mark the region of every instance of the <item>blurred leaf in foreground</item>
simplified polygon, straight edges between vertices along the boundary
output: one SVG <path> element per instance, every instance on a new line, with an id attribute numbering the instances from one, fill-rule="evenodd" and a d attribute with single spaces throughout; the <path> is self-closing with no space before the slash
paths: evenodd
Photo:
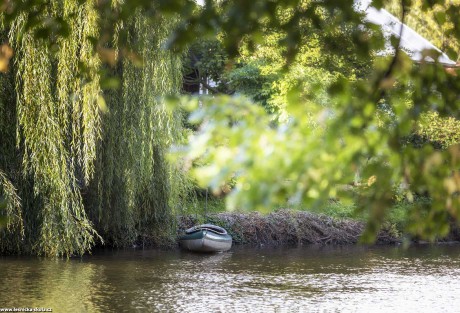
<path id="1" fill-rule="evenodd" d="M 8 70 L 10 61 L 13 55 L 13 49 L 7 44 L 3 44 L 1 45 L 0 46 L 0 72 L 7 72 Z"/>

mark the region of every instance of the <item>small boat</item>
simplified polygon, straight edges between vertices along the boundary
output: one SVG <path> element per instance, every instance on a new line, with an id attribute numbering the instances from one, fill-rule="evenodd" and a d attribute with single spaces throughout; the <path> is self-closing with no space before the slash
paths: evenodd
<path id="1" fill-rule="evenodd" d="M 204 252 L 213 252 L 226 251 L 230 249 L 232 245 L 232 238 L 227 232 L 224 228 L 215 225 L 209 224 L 205 224 L 201 225 L 195 226 L 186 230 L 184 235 L 179 238 L 180 246 L 191 251 Z"/>

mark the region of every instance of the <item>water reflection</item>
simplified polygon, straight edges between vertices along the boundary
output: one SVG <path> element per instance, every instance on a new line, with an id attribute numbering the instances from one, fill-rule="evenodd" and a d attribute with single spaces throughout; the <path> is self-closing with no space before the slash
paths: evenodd
<path id="1" fill-rule="evenodd" d="M 97 269 L 93 264 L 85 264 L 85 266 L 72 262 L 57 260 L 48 260 L 32 258 L 3 258 L 0 262 L 0 303 L 2 308 L 39 307 L 50 307 L 56 312 L 65 312 L 68 308 L 72 308 L 77 312 L 96 312 L 97 309 L 91 300 L 91 295 L 93 287 L 93 283 L 96 277 Z"/>
<path id="2" fill-rule="evenodd" d="M 427 312 L 435 311 L 457 312 L 460 305 L 460 298 L 456 296 L 460 291 L 460 245 L 449 246 L 426 246 L 412 247 L 406 250 L 396 247 L 317 247 L 313 246 L 285 249 L 265 249 L 237 248 L 227 253 L 204 255 L 178 251 L 136 250 L 116 251 L 104 250 L 80 259 L 62 260 L 16 257 L 0 257 L 0 307 L 50 307 L 55 312 L 193 312 L 201 311 L 228 312 Z"/>

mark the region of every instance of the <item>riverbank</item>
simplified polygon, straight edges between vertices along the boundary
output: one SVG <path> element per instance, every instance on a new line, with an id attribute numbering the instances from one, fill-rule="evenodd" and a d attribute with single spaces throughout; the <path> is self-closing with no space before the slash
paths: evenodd
<path id="1" fill-rule="evenodd" d="M 241 245 L 245 244 L 271 246 L 287 245 L 322 244 L 345 245 L 358 243 L 361 235 L 365 228 L 365 222 L 349 219 L 340 219 L 304 211 L 281 210 L 265 215 L 256 212 L 246 213 L 233 213 L 225 212 L 208 214 L 205 219 L 190 215 L 178 217 L 178 235 L 182 234 L 185 229 L 201 223 L 211 223 L 225 228 L 233 238 L 234 244 Z M 385 223 L 376 238 L 376 244 L 393 244 L 402 242 L 405 235 L 394 223 Z M 460 241 L 460 229 L 456 226 L 447 237 L 438 241 Z"/>
<path id="2" fill-rule="evenodd" d="M 263 215 L 257 212 L 245 213 L 216 213 L 210 214 L 205 218 L 204 222 L 218 225 L 225 228 L 233 238 L 234 244 L 270 245 L 268 246 L 287 245 L 318 244 L 335 244 L 340 245 L 357 243 L 365 227 L 364 222 L 347 219 L 338 219 L 327 216 L 303 211 L 284 210 L 280 210 L 266 215 Z M 401 236 L 399 231 L 391 224 L 387 224 L 382 228 L 377 237 L 376 244 L 393 244 L 401 241 Z M 203 222 L 204 219 L 190 215 L 178 217 L 178 234 L 181 234 L 186 229 L 195 225 Z"/>

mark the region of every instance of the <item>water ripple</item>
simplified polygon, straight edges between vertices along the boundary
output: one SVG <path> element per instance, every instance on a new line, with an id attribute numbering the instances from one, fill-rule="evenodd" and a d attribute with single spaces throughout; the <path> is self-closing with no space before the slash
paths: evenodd
<path id="1" fill-rule="evenodd" d="M 460 246 L 433 247 L 414 247 L 407 250 L 395 247 L 337 247 L 307 247 L 287 249 L 236 249 L 232 252 L 213 255 L 201 255 L 171 251 L 126 251 L 104 252 L 79 260 L 52 260 L 32 258 L 0 258 L 0 302 L 2 307 L 51 307 L 57 312 L 293 312 L 458 312 L 460 305 Z"/>

